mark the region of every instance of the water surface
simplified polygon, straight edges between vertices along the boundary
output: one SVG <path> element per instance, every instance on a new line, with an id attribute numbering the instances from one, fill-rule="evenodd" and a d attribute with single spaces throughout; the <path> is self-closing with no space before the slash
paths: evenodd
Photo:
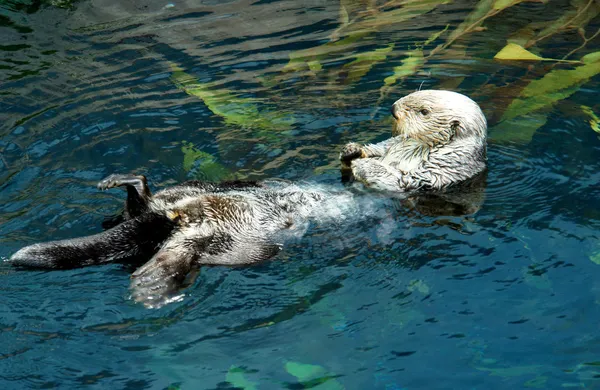
<path id="1" fill-rule="evenodd" d="M 97 233 L 104 217 L 120 210 L 123 193 L 96 191 L 95 183 L 113 172 L 147 174 L 154 190 L 188 179 L 287 179 L 341 188 L 337 160 L 340 147 L 349 141 L 373 142 L 385 139 L 392 132 L 388 109 L 395 100 L 419 88 L 445 88 L 465 93 L 480 103 L 490 123 L 489 168 L 485 201 L 476 214 L 465 216 L 428 216 L 405 205 L 349 229 L 315 225 L 270 262 L 243 268 L 205 267 L 183 300 L 152 311 L 129 300 L 129 268 L 113 265 L 66 271 L 27 272 L 0 265 L 0 387 L 4 389 L 39 388 L 184 389 L 245 388 L 398 389 L 599 387 L 600 260 L 598 199 L 600 174 L 598 129 L 600 65 L 588 59 L 581 62 L 494 60 L 494 56 L 511 41 L 543 58 L 579 61 L 599 49 L 600 7 L 595 1 L 552 1 L 545 3 L 441 1 L 144 1 L 84 0 L 76 2 L 0 2 L 0 258 L 6 258 L 26 244 Z"/>

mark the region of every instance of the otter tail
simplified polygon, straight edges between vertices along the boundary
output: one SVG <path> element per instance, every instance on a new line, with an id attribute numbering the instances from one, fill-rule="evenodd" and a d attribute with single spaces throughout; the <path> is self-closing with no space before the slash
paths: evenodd
<path id="1" fill-rule="evenodd" d="M 164 216 L 146 213 L 138 217 L 124 222 L 106 231 L 90 236 L 36 244 L 25 247 L 16 252 L 7 262 L 18 267 L 50 269 L 68 269 L 125 260 L 140 256 L 149 258 L 158 250 L 160 246 L 169 236 L 175 226 L 174 222 Z"/>

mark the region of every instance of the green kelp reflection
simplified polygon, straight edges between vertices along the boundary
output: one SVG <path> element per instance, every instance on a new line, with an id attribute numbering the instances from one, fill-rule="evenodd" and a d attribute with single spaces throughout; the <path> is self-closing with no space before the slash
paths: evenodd
<path id="1" fill-rule="evenodd" d="M 312 104 L 340 104 L 350 105 L 362 95 L 370 95 L 374 90 L 355 89 L 359 84 L 372 83 L 372 70 L 376 68 L 385 76 L 381 82 L 375 110 L 390 103 L 401 95 L 400 87 L 407 78 L 424 81 L 432 87 L 481 91 L 494 111 L 490 121 L 492 139 L 499 142 L 528 143 L 538 129 L 546 123 L 548 115 L 555 104 L 570 97 L 600 72 L 597 53 L 590 52 L 587 47 L 600 33 L 593 21 L 600 12 L 600 5 L 593 1 L 572 0 L 565 8 L 554 8 L 549 4 L 536 4 L 536 12 L 542 10 L 552 17 L 550 22 L 536 18 L 531 10 L 528 24 L 518 22 L 512 30 L 496 28 L 506 13 L 529 12 L 524 0 L 484 0 L 453 19 L 441 11 L 452 5 L 452 1 L 416 1 L 360 2 L 341 0 L 339 7 L 338 27 L 330 32 L 324 44 L 289 52 L 289 61 L 281 67 L 271 66 L 251 75 L 276 99 L 266 104 L 265 99 L 242 98 L 243 91 L 226 90 L 213 82 L 201 83 L 183 72 L 182 68 L 172 65 L 174 83 L 187 93 L 202 100 L 214 114 L 222 117 L 227 124 L 255 129 L 255 133 L 273 143 L 280 142 L 297 122 L 288 110 L 280 111 L 274 106 L 292 107 L 288 96 L 277 96 L 282 88 L 310 92 L 316 80 L 325 96 L 313 96 Z M 471 72 L 485 72 L 487 58 L 503 62 L 504 68 L 486 79 L 466 77 L 460 74 L 469 60 L 475 63 Z M 580 35 L 580 41 L 562 49 L 565 54 L 545 56 L 553 45 L 553 41 L 574 32 Z M 405 24 L 412 26 L 427 25 L 444 26 L 421 40 L 422 30 L 410 36 L 404 31 L 395 31 L 396 26 Z M 295 104 L 296 115 L 307 108 Z M 489 42 L 488 47 L 480 46 L 481 39 Z M 521 74 L 524 66 L 528 67 L 527 74 Z M 346 95 L 351 87 L 354 96 Z"/>
<path id="2" fill-rule="evenodd" d="M 451 28 L 444 41 L 433 48 L 427 46 L 438 41 L 450 24 L 445 29 L 433 34 L 421 44 L 414 42 L 414 48 L 396 43 L 397 39 L 388 40 L 395 35 L 389 32 L 387 46 L 368 51 L 357 50 L 375 41 L 381 42 L 377 35 L 388 31 L 390 23 L 401 23 L 414 18 L 432 18 L 433 10 L 451 2 L 387 2 L 380 7 L 371 2 L 365 5 L 353 2 L 351 8 L 345 0 L 340 3 L 340 27 L 331 34 L 330 41 L 319 46 L 290 53 L 290 62 L 281 69 L 286 76 L 272 76 L 280 82 L 286 78 L 302 76 L 318 77 L 319 73 L 330 73 L 329 79 L 331 83 L 337 83 L 342 79 L 344 84 L 352 85 L 359 82 L 374 66 L 386 62 L 388 67 L 400 58 L 400 65 L 393 66 L 391 75 L 385 77 L 377 105 L 386 103 L 393 98 L 394 84 L 410 76 L 430 74 L 439 79 L 439 84 L 445 88 L 459 88 L 466 77 L 453 77 L 445 68 L 457 59 L 481 61 L 470 53 L 470 38 L 475 36 L 479 39 L 490 33 L 486 24 L 496 25 L 502 14 L 514 7 L 522 11 L 524 0 L 486 0 L 479 2 L 457 27 Z M 493 56 L 498 60 L 511 60 L 518 68 L 524 64 L 533 65 L 537 62 L 554 62 L 553 68 L 529 69 L 532 76 L 513 80 L 511 85 L 498 85 L 489 78 L 482 87 L 496 109 L 495 115 L 500 123 L 491 130 L 492 139 L 499 141 L 529 142 L 536 130 L 545 124 L 547 115 L 554 104 L 571 96 L 600 71 L 596 53 L 588 53 L 577 59 L 572 58 L 579 52 L 585 53 L 589 43 L 598 37 L 600 30 L 586 33 L 586 28 L 600 12 L 600 5 L 593 1 L 572 0 L 569 7 L 558 12 L 544 5 L 544 10 L 556 16 L 552 22 L 536 20 L 516 31 L 506 31 L 504 39 L 495 35 L 494 40 L 507 43 Z M 542 53 L 552 46 L 552 37 L 576 31 L 583 42 L 574 46 L 561 58 L 546 58 L 535 53 Z M 507 91 L 515 97 L 507 105 L 503 105 Z M 572 69 L 557 69 L 558 63 L 567 63 L 561 67 L 572 67 Z"/>
<path id="3" fill-rule="evenodd" d="M 322 367 L 318 365 L 309 364 L 292 361 L 287 361 L 283 368 L 289 375 L 295 377 L 296 382 L 290 383 L 277 383 L 278 387 L 293 389 L 313 389 L 342 390 L 346 388 L 340 382 L 336 380 L 337 375 L 332 374 Z M 259 378 L 262 380 L 258 382 L 249 379 L 249 377 L 256 377 L 260 372 L 257 370 L 253 370 L 243 367 L 234 365 L 230 367 L 224 380 L 236 388 L 246 390 L 256 390 L 261 388 L 261 381 L 265 385 L 273 385 L 274 380 L 267 378 Z"/>
<path id="4" fill-rule="evenodd" d="M 181 149 L 183 153 L 183 170 L 187 173 L 188 177 L 198 180 L 211 181 L 217 181 L 234 178 L 229 170 L 219 163 L 214 156 L 206 152 L 201 151 L 192 144 L 184 141 Z"/>
<path id="5" fill-rule="evenodd" d="M 239 97 L 232 92 L 217 86 L 211 83 L 201 83 L 193 77 L 187 74 L 178 66 L 171 64 L 172 75 L 172 79 L 176 86 L 188 94 L 201 99 L 213 113 L 223 118 L 227 124 L 242 126 L 259 132 L 264 131 L 282 131 L 289 130 L 295 121 L 291 113 L 269 111 L 259 109 L 259 100 L 255 99 Z"/>

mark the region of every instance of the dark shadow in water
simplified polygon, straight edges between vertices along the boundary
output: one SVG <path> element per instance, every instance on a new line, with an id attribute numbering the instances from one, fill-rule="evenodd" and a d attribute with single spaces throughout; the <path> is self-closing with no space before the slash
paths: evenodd
<path id="1" fill-rule="evenodd" d="M 445 191 L 419 194 L 412 196 L 402 202 L 403 206 L 410 206 L 423 215 L 432 216 L 463 216 L 473 214 L 480 210 L 485 200 L 485 193 L 487 182 L 488 171 L 486 170 L 475 177 L 453 186 Z"/>
<path id="2" fill-rule="evenodd" d="M 401 194 L 388 193 L 389 197 L 397 201 L 398 212 L 406 213 L 406 210 L 414 210 L 423 215 L 435 217 L 438 216 L 462 216 L 471 215 L 480 210 L 485 200 L 485 192 L 487 183 L 488 169 L 470 179 L 452 186 L 444 191 L 415 193 L 407 195 Z M 341 182 L 349 186 L 355 182 L 351 172 L 347 169 L 341 168 Z"/>

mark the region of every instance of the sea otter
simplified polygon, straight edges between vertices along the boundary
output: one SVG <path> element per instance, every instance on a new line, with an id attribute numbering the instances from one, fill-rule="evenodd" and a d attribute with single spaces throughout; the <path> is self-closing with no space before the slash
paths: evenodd
<path id="1" fill-rule="evenodd" d="M 62 269 L 138 259 L 146 262 L 132 274 L 132 294 L 134 299 L 150 307 L 162 306 L 191 278 L 200 265 L 244 265 L 267 259 L 278 253 L 287 238 L 303 231 L 308 221 L 323 220 L 328 211 L 340 218 L 351 216 L 357 220 L 366 215 L 359 208 L 342 206 L 357 205 L 353 192 L 324 190 L 312 186 L 306 187 L 284 182 L 247 182 L 239 181 L 216 183 L 189 181 L 152 194 L 144 176 L 118 174 L 109 176 L 97 185 L 102 190 L 123 186 L 128 191 L 123 218 L 113 220 L 114 227 L 93 236 L 35 244 L 18 250 L 8 261 L 16 266 L 32 268 Z M 399 192 L 409 192 L 413 190 L 438 190 L 472 177 L 485 169 L 485 119 L 478 106 L 464 95 L 443 91 L 419 91 L 399 100 L 393 105 L 393 115 L 397 119 L 393 138 L 375 145 L 360 146 L 356 144 L 347 145 L 341 155 L 342 161 L 351 168 L 355 177 L 369 186 Z M 427 202 L 427 208 L 440 208 L 437 198 Z M 463 200 L 463 193 L 459 191 L 446 194 Z M 437 191 L 425 192 L 425 199 Z"/>
<path id="2" fill-rule="evenodd" d="M 392 192 L 435 191 L 444 190 L 484 172 L 486 168 L 486 141 L 487 125 L 485 117 L 478 105 L 471 99 L 459 93 L 440 90 L 422 90 L 410 94 L 396 101 L 392 107 L 392 114 L 394 118 L 393 137 L 377 144 L 361 145 L 354 143 L 346 144 L 341 151 L 340 158 L 344 170 L 349 170 L 354 178 L 368 187 Z"/>
<path id="3" fill-rule="evenodd" d="M 150 307 L 163 305 L 186 281 L 186 277 L 201 265 L 245 265 L 267 259 L 278 253 L 287 236 L 294 236 L 297 230 L 303 230 L 318 204 L 320 214 L 324 214 L 329 202 L 334 202 L 339 210 L 339 200 L 352 198 L 352 194 L 345 192 L 321 191 L 316 185 L 307 189 L 298 185 L 281 181 L 263 182 L 249 182 L 237 181 L 218 183 L 190 181 L 162 190 L 152 195 L 144 176 L 116 174 L 99 181 L 98 188 L 102 190 L 117 187 L 126 187 L 127 193 L 123 222 L 103 232 L 91 236 L 36 244 L 25 247 L 16 252 L 7 262 L 19 267 L 55 269 L 65 269 L 114 262 L 130 262 L 133 258 L 148 261 L 132 274 L 132 297 Z"/>

